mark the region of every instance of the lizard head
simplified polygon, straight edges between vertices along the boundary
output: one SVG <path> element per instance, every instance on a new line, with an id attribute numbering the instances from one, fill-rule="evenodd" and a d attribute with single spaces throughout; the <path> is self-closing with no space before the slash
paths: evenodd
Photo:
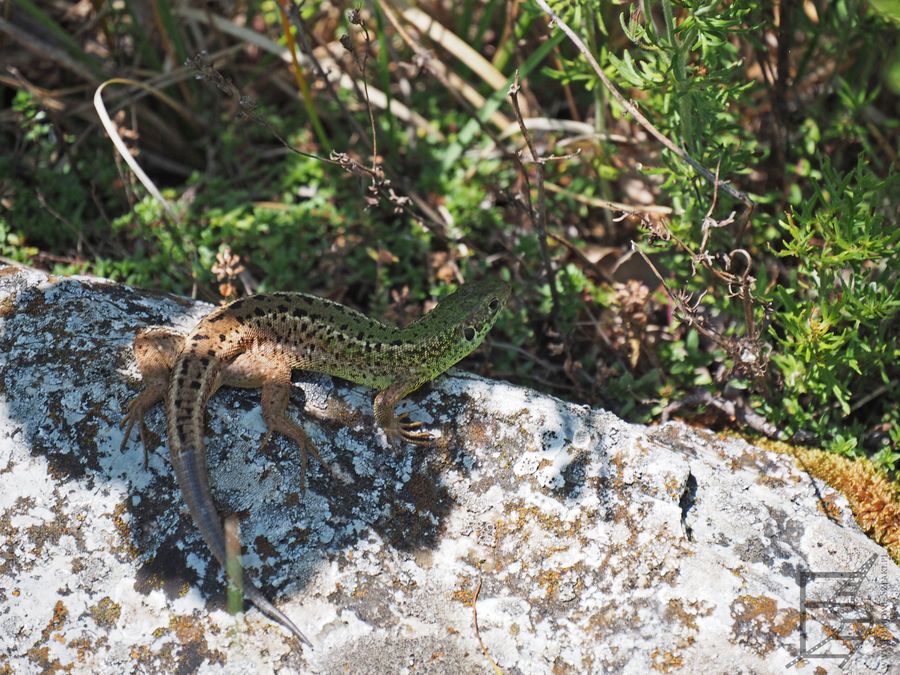
<path id="1" fill-rule="evenodd" d="M 499 279 L 487 279 L 478 282 L 466 284 L 444 300 L 438 307 L 445 307 L 459 317 L 457 331 L 461 342 L 469 346 L 467 354 L 479 346 L 495 322 L 500 312 L 506 304 L 510 295 L 510 286 Z"/>
<path id="2" fill-rule="evenodd" d="M 478 282 L 467 283 L 445 298 L 430 312 L 406 329 L 411 333 L 426 338 L 429 370 L 433 371 L 432 377 L 453 365 L 476 349 L 481 344 L 509 299 L 510 287 L 503 281 L 496 279 L 487 279 Z"/>

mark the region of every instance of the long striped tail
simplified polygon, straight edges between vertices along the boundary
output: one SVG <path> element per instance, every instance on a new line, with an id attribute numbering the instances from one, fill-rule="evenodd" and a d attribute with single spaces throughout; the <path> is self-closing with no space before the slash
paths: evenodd
<path id="1" fill-rule="evenodd" d="M 170 452 L 178 483 L 193 520 L 210 550 L 224 568 L 226 561 L 225 532 L 210 491 L 203 439 L 205 407 L 219 373 L 224 366 L 239 350 L 237 344 L 230 345 L 229 353 L 217 354 L 211 348 L 203 354 L 197 353 L 189 338 L 190 347 L 178 357 L 173 369 L 168 401 L 168 436 Z M 244 571 L 242 577 L 245 596 L 263 613 L 286 628 L 303 643 L 311 647 L 311 643 L 290 619 L 269 601 Z"/>

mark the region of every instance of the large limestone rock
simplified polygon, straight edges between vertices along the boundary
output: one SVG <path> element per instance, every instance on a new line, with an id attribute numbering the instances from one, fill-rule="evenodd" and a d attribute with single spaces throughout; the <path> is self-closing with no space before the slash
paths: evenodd
<path id="1" fill-rule="evenodd" d="M 806 649 L 839 630 L 848 637 L 828 641 L 816 654 L 849 652 L 845 673 L 900 673 L 900 570 L 883 549 L 861 534 L 842 495 L 796 467 L 793 459 L 676 424 L 647 428 L 627 424 L 610 414 L 456 371 L 415 394 L 405 408 L 443 433 L 431 448 L 389 448 L 372 420 L 371 391 L 321 377 L 300 377 L 294 409 L 335 474 L 312 462 L 308 491 L 300 490 L 298 450 L 282 438 L 257 451 L 264 430 L 256 391 L 223 390 L 208 406 L 208 449 L 212 483 L 221 511 L 240 514 L 245 563 L 261 586 L 316 644 L 306 650 L 252 607 L 238 617 L 226 613 L 223 574 L 206 550 L 181 501 L 165 450 L 164 413 L 158 406 L 147 419 L 156 439 L 147 469 L 136 438 L 120 453 L 122 411 L 139 386 L 129 344 L 137 329 L 162 323 L 188 329 L 210 307 L 95 280 L 64 279 L 9 267 L 0 270 L 0 671 L 151 672 L 481 673 L 686 672 L 836 672 L 842 659 L 809 658 L 784 669 L 800 653 L 801 625 L 800 572 L 858 573 L 856 577 L 812 577 L 807 584 Z M 824 600 L 849 598 L 865 619 L 845 627 Z"/>

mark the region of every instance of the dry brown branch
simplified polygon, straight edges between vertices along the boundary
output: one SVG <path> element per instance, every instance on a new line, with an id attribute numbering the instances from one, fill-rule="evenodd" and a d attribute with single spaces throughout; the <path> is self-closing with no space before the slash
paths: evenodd
<path id="1" fill-rule="evenodd" d="M 768 438 L 777 439 L 782 439 L 783 436 L 774 425 L 752 408 L 743 393 L 732 399 L 715 396 L 704 389 L 698 389 L 678 401 L 674 401 L 665 407 L 661 414 L 661 423 L 668 421 L 673 413 L 683 408 L 705 406 L 712 408 L 745 425 L 752 430 Z"/>
<path id="2" fill-rule="evenodd" d="M 639 206 L 609 201 L 598 198 L 575 193 L 553 183 L 545 182 L 545 187 L 547 191 L 553 192 L 587 205 L 599 208 L 603 208 L 623 213 L 669 215 L 674 210 L 670 207 L 654 205 L 647 205 Z"/>
<path id="3" fill-rule="evenodd" d="M 472 601 L 473 615 L 473 621 L 475 633 L 482 650 L 482 652 L 492 666 L 492 668 L 497 675 L 502 675 L 502 671 L 490 655 L 481 637 L 478 623 L 477 612 L 477 601 L 482 585 L 482 579 L 480 575 L 477 584 Z"/>
<path id="4" fill-rule="evenodd" d="M 734 375 L 742 377 L 746 376 L 760 383 L 767 372 L 772 347 L 761 340 L 752 320 L 752 299 L 750 295 L 750 276 L 740 277 L 729 275 L 740 288 L 740 295 L 746 306 L 750 304 L 750 319 L 747 330 L 747 337 L 740 338 L 724 335 L 710 325 L 701 310 L 701 304 L 705 291 L 696 297 L 684 290 L 671 291 L 656 267 L 649 258 L 633 241 L 631 248 L 640 255 L 659 281 L 663 289 L 674 304 L 679 319 L 687 325 L 692 327 L 726 351 L 733 364 L 731 368 L 722 372 L 716 379 L 721 382 Z"/>
<path id="5" fill-rule="evenodd" d="M 438 212 L 431 208 L 429 204 L 411 188 L 405 179 L 386 165 L 380 165 L 380 169 L 388 179 L 381 178 L 379 190 L 382 195 L 394 203 L 396 207 L 401 208 L 411 217 L 420 223 L 441 241 L 448 242 L 447 224 Z M 311 61 L 330 95 L 356 133 L 365 140 L 369 148 L 374 146 L 366 131 L 349 111 L 337 94 L 325 69 L 315 55 L 295 2 L 288 2 L 288 13 L 292 24 L 297 28 L 297 36 L 306 55 Z M 371 170 L 361 166 L 344 153 L 333 153 L 332 159 L 342 164 L 347 171 L 355 172 L 356 167 L 367 172 Z M 399 185 L 408 197 L 399 198 L 396 192 L 390 186 L 392 181 Z M 347 74 L 347 79 L 351 80 L 358 97 L 363 101 L 364 98 L 355 80 Z M 412 211 L 405 199 L 414 203 L 418 211 Z"/>
<path id="6" fill-rule="evenodd" d="M 544 185 L 544 164 L 546 160 L 537 153 L 524 122 L 518 100 L 518 94 L 520 90 L 519 79 L 519 71 L 516 70 L 513 84 L 509 87 L 509 93 L 516 118 L 535 167 L 535 176 L 538 204 L 535 210 L 530 194 L 530 182 L 528 178 L 528 173 L 521 161 L 517 162 L 526 184 L 526 200 L 537 231 L 542 260 L 547 282 L 550 288 L 552 303 L 550 321 L 555 326 L 559 311 L 560 300 L 556 283 L 556 277 L 547 245 L 546 212 L 546 199 Z"/>

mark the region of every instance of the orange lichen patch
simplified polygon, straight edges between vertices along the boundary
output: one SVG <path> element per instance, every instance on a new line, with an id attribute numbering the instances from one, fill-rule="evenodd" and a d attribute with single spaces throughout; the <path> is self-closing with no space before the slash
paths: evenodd
<path id="1" fill-rule="evenodd" d="M 757 596 L 743 595 L 737 597 L 732 605 L 732 614 L 737 620 L 750 621 L 763 620 L 779 637 L 785 637 L 791 634 L 798 625 L 800 617 L 799 612 L 793 609 L 778 609 L 776 600 L 767 596 Z"/>
<path id="2" fill-rule="evenodd" d="M 637 611 L 633 608 L 629 608 L 610 602 L 591 615 L 588 619 L 587 626 L 592 634 L 607 634 L 616 630 L 618 626 L 635 624 L 637 620 Z"/>
<path id="3" fill-rule="evenodd" d="M 757 484 L 774 489 L 780 488 L 786 485 L 786 481 L 778 477 L 765 474 L 761 474 L 757 480 Z"/>
<path id="4" fill-rule="evenodd" d="M 133 558 L 137 558 L 140 554 L 140 550 L 134 545 L 132 533 L 130 526 L 124 517 L 128 507 L 124 502 L 120 502 L 114 507 L 112 520 L 115 528 L 119 535 L 124 546 L 127 551 Z"/>
<path id="5" fill-rule="evenodd" d="M 31 660 L 40 666 L 40 672 L 46 674 L 50 674 L 62 672 L 72 672 L 75 664 L 71 663 L 63 665 L 57 658 L 49 662 L 49 647 L 46 646 L 34 647 L 28 651 L 28 655 Z"/>
<path id="6" fill-rule="evenodd" d="M 153 633 L 156 638 L 172 633 L 178 638 L 174 641 L 168 640 L 159 650 L 154 650 L 148 645 L 137 646 L 131 650 L 130 656 L 137 664 L 154 663 L 154 670 L 161 672 L 194 672 L 199 664 L 205 662 L 213 666 L 225 664 L 225 654 L 217 650 L 210 650 L 206 639 L 203 624 L 191 617 L 175 616 L 170 619 L 167 627 L 157 628 Z M 217 626 L 211 626 L 208 632 L 219 632 Z"/>
<path id="7" fill-rule="evenodd" d="M 668 602 L 664 615 L 666 619 L 671 621 L 676 620 L 680 621 L 683 625 L 692 630 L 698 630 L 696 619 L 701 616 L 709 616 L 713 610 L 711 607 L 704 607 L 705 603 L 698 601 L 690 601 L 685 607 L 685 601 L 680 598 L 671 598 Z"/>
<path id="8" fill-rule="evenodd" d="M 65 622 L 68 616 L 68 611 L 62 601 L 58 600 L 55 605 L 53 615 L 50 621 L 42 632 L 41 639 L 42 642 L 47 640 L 52 633 L 59 630 Z"/>
<path id="9" fill-rule="evenodd" d="M 876 624 L 876 625 L 869 627 L 866 634 L 866 637 L 873 637 L 878 640 L 885 642 L 890 642 L 897 637 L 885 626 L 881 624 Z"/>
<path id="10" fill-rule="evenodd" d="M 759 654 L 766 654 L 770 652 L 788 636 L 795 632 L 800 624 L 800 612 L 792 608 L 779 609 L 776 600 L 767 596 L 740 595 L 733 601 L 730 608 L 733 620 L 732 633 L 739 642 L 755 649 Z"/>
<path id="11" fill-rule="evenodd" d="M 467 607 L 471 607 L 474 603 L 476 598 L 475 589 L 477 586 L 473 585 L 471 588 L 457 589 L 451 596 L 453 599 Z"/>
<path id="12" fill-rule="evenodd" d="M 15 299 L 16 299 L 14 294 L 0 300 L 0 318 L 8 318 L 15 314 L 16 308 Z"/>
<path id="13" fill-rule="evenodd" d="M 840 522 L 841 510 L 837 503 L 837 498 L 835 494 L 827 494 L 817 502 L 817 508 L 832 521 Z"/>
<path id="14" fill-rule="evenodd" d="M 222 662 L 223 655 L 217 651 L 210 651 L 206 637 L 206 633 L 219 633 L 219 629 L 215 625 L 207 627 L 202 623 L 192 617 L 180 616 L 173 616 L 169 622 L 169 628 L 175 635 L 180 645 L 195 645 L 197 649 L 213 662 Z"/>
<path id="15" fill-rule="evenodd" d="M 547 458 L 543 458 L 538 462 L 537 471 L 539 471 L 554 466 L 554 462 Z"/>
<path id="16" fill-rule="evenodd" d="M 133 661 L 141 663 L 147 662 L 151 654 L 150 646 L 142 645 L 141 646 L 134 648 L 130 651 L 129 655 Z"/>
<path id="17" fill-rule="evenodd" d="M 184 643 L 205 640 L 204 632 L 202 628 L 196 621 L 191 618 L 182 616 L 173 616 L 169 622 L 169 628 L 173 631 L 180 642 Z"/>
<path id="18" fill-rule="evenodd" d="M 676 618 L 684 625 L 691 630 L 697 630 L 698 627 L 694 616 L 687 612 L 684 606 L 683 600 L 679 598 L 673 598 L 668 601 L 666 610 L 664 612 L 665 618 L 669 620 Z"/>
<path id="19" fill-rule="evenodd" d="M 31 661 L 41 666 L 44 672 L 47 672 L 50 666 L 47 662 L 49 655 L 49 647 L 45 646 L 33 647 L 28 651 L 28 656 Z"/>
<path id="20" fill-rule="evenodd" d="M 46 661 L 49 656 L 49 647 L 45 646 L 33 647 L 28 651 L 28 655 L 31 660 L 37 663 L 46 663 Z"/>
<path id="21" fill-rule="evenodd" d="M 683 490 L 683 484 L 673 476 L 670 476 L 665 482 L 665 488 L 670 498 L 677 502 L 681 497 Z"/>
<path id="22" fill-rule="evenodd" d="M 670 651 L 663 652 L 658 647 L 650 653 L 651 661 L 651 667 L 655 670 L 666 673 L 670 672 L 675 669 L 680 669 L 683 665 L 683 658 Z"/>
<path id="23" fill-rule="evenodd" d="M 74 650 L 78 661 L 82 660 L 89 654 L 93 653 L 97 646 L 87 638 L 77 638 L 79 639 L 71 640 L 67 645 L 70 650 Z M 0 675 L 2 675 L 2 670 L 0 670 Z"/>
<path id="24" fill-rule="evenodd" d="M 834 626 L 826 625 L 823 626 L 824 632 L 833 639 L 840 641 L 843 645 L 849 649 L 853 649 L 855 644 L 861 644 L 870 638 L 874 639 L 881 642 L 890 642 L 894 640 L 894 636 L 887 626 L 880 624 L 871 624 L 867 622 L 862 623 L 854 622 L 849 624 L 849 631 L 852 632 L 853 640 L 848 640 L 848 625 L 843 623 Z"/>
<path id="25" fill-rule="evenodd" d="M 109 629 L 113 627 L 119 620 L 121 613 L 121 607 L 107 596 L 103 598 L 95 605 L 87 609 L 98 626 Z"/>
<path id="26" fill-rule="evenodd" d="M 560 582 L 562 575 L 560 571 L 556 570 L 546 570 L 540 572 L 537 579 L 538 585 L 545 588 L 548 597 L 553 595 L 558 591 Z"/>
<path id="27" fill-rule="evenodd" d="M 418 583 L 414 580 L 405 580 L 396 578 L 390 582 L 391 588 L 408 592 L 414 591 L 418 587 Z"/>
<path id="28" fill-rule="evenodd" d="M 504 516 L 498 519 L 495 524 L 495 533 L 497 541 L 502 540 L 507 534 L 514 534 L 527 541 L 529 537 L 527 525 L 532 522 L 536 523 L 549 532 L 557 534 L 563 539 L 577 536 L 578 531 L 582 524 L 581 520 L 575 521 L 563 521 L 555 514 L 546 513 L 534 506 L 521 505 L 517 506 L 510 504 L 506 509 Z M 565 547 L 561 547 L 556 550 L 564 550 Z"/>
<path id="29" fill-rule="evenodd" d="M 851 459 L 819 450 L 789 446 L 782 443 L 766 442 L 766 448 L 794 456 L 802 468 L 844 494 L 861 529 L 876 542 L 885 547 L 894 561 L 900 565 L 900 483 L 890 480 L 869 461 L 862 459 Z"/>
<path id="30" fill-rule="evenodd" d="M 477 446 L 486 445 L 490 443 L 494 440 L 494 436 L 489 432 L 486 425 L 475 420 L 471 420 L 465 427 L 465 432 L 470 441 Z"/>

